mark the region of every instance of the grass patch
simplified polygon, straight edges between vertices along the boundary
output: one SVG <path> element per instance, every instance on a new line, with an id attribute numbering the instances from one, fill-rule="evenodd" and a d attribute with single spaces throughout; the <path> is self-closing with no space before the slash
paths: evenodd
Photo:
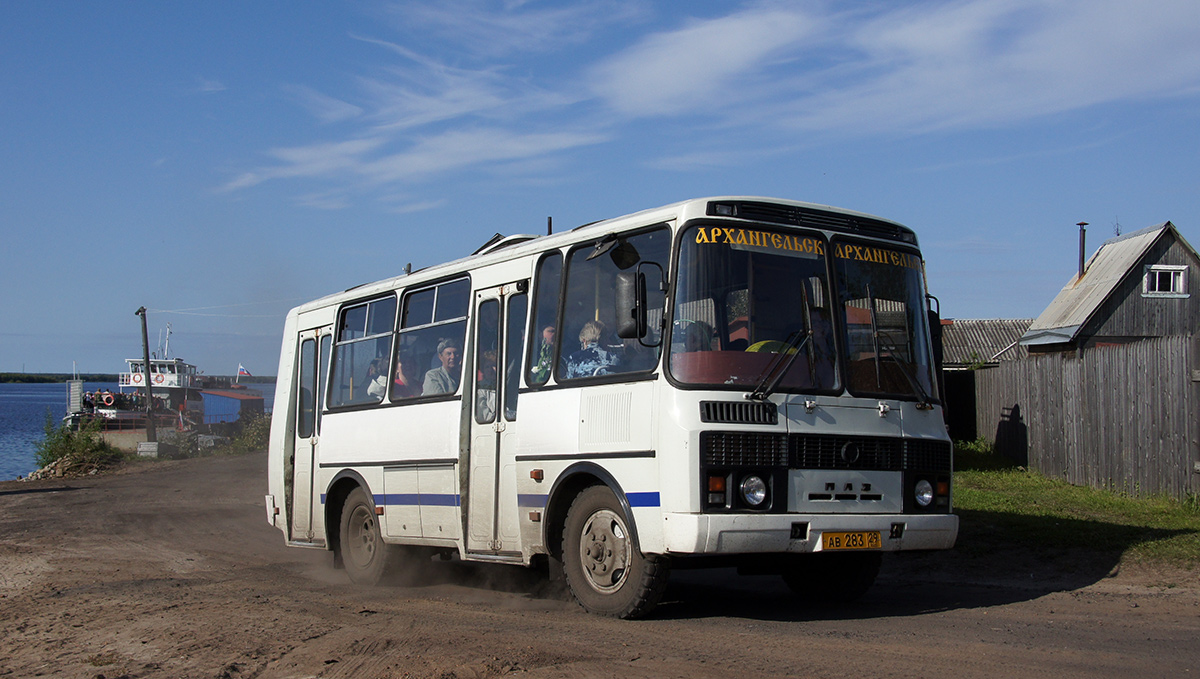
<path id="1" fill-rule="evenodd" d="M 126 458 L 125 454 L 108 443 L 100 436 L 101 422 L 96 419 L 77 429 L 61 423 L 56 425 L 51 413 L 47 410 L 44 428 L 45 437 L 37 445 L 35 455 L 39 470 L 53 465 L 59 476 L 74 476 L 95 473 L 116 465 Z"/>
<path id="2" fill-rule="evenodd" d="M 1120 560 L 1151 564 L 1162 563 L 1194 569 L 1200 568 L 1200 503 L 1194 497 L 1182 502 L 1167 498 L 1136 498 L 1114 492 L 1076 486 L 1011 466 L 1007 468 L 967 468 L 955 473 L 955 511 L 961 518 L 960 543 L 966 552 L 981 556 L 995 555 L 1002 558 L 1005 550 L 1014 547 L 1049 556 L 1067 551 L 1088 551 L 1118 555 Z M 984 457 L 984 467 L 992 464 Z"/>

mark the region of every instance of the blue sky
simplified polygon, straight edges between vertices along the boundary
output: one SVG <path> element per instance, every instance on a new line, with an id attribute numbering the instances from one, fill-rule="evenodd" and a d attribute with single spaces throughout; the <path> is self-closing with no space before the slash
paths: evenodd
<path id="1" fill-rule="evenodd" d="M 468 254 L 494 233 L 543 233 L 548 215 L 559 229 L 693 197 L 720 194 L 767 195 L 835 205 L 895 219 L 916 229 L 925 252 L 930 289 L 949 318 L 1035 317 L 1070 277 L 1077 263 L 1078 221 L 1089 221 L 1088 254 L 1119 227 L 1126 232 L 1171 219 L 1194 245 L 1200 244 L 1200 8 L 1196 0 L 1104 1 L 963 0 L 948 2 L 652 2 L 645 0 L 259 3 L 214 1 L 201 3 L 0 2 L 0 285 L 0 370 L 115 372 L 141 350 L 137 307 L 149 308 L 151 343 L 171 323 L 171 351 L 212 374 L 231 374 L 240 362 L 257 375 L 276 372 L 283 316 L 291 306 L 339 290 Z"/>

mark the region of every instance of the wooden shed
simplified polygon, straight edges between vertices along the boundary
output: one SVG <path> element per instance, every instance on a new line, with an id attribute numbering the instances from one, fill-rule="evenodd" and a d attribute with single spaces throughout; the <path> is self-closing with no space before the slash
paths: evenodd
<path id="1" fill-rule="evenodd" d="M 1023 359 L 1029 352 L 1018 342 L 1034 319 L 942 319 L 943 371 L 945 395 L 944 403 L 948 429 L 953 440 L 975 440 L 979 433 L 976 426 L 976 375 L 979 370 L 997 366 L 1002 362 Z"/>

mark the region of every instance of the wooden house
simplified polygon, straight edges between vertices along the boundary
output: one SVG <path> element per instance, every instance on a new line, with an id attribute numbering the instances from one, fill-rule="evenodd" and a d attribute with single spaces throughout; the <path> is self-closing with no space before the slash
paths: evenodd
<path id="1" fill-rule="evenodd" d="M 1190 336 L 1200 330 L 1200 295 L 1191 295 L 1190 288 L 1200 274 L 1200 257 L 1170 221 L 1106 241 L 1080 271 L 1069 281 L 1021 338 L 1021 343 L 1032 353 L 1071 351 L 1081 352 L 1090 347 L 1129 343 L 1156 337 Z"/>

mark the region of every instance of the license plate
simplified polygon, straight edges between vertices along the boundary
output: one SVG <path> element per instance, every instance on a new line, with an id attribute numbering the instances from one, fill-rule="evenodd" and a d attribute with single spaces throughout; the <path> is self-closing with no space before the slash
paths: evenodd
<path id="1" fill-rule="evenodd" d="M 855 531 L 853 532 L 826 532 L 822 534 L 822 550 L 874 550 L 881 549 L 881 531 Z"/>

